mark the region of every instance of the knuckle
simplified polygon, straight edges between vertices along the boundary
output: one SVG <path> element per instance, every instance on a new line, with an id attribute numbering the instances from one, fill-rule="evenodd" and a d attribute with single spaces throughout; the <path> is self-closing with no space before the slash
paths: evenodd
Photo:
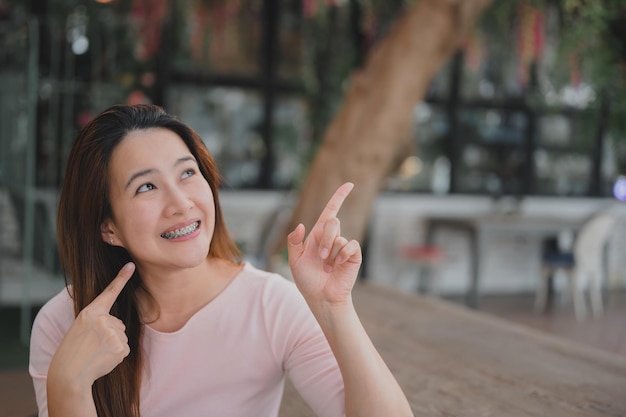
<path id="1" fill-rule="evenodd" d="M 108 321 L 109 323 L 108 316 L 106 315 L 99 315 L 92 318 L 93 322 L 98 326 L 104 328 L 108 328 Z"/>
<path id="2" fill-rule="evenodd" d="M 109 331 L 105 338 L 105 343 L 106 349 L 114 355 L 123 357 L 127 356 L 129 349 L 127 338 L 119 335 L 113 331 Z"/>
<path id="3" fill-rule="evenodd" d="M 126 327 L 123 321 L 116 317 L 112 316 L 111 316 L 114 320 L 117 325 L 123 330 L 126 330 Z"/>
<path id="4" fill-rule="evenodd" d="M 127 343 L 123 342 L 119 339 L 118 342 L 114 348 L 114 353 L 123 357 L 127 356 L 127 352 L 130 350 Z"/>
<path id="5" fill-rule="evenodd" d="M 102 316 L 95 308 L 91 306 L 87 306 L 77 315 L 76 321 L 85 325 L 89 325 L 93 323 L 98 323 Z"/>

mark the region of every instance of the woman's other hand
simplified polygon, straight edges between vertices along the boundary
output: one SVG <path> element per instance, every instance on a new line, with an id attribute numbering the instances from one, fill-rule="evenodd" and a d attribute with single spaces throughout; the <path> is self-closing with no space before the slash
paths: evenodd
<path id="1" fill-rule="evenodd" d="M 321 302 L 333 304 L 340 304 L 351 300 L 351 291 L 355 283 L 362 260 L 362 255 L 359 243 L 355 240 L 348 240 L 341 235 L 340 222 L 337 215 L 345 199 L 353 188 L 353 183 L 345 183 L 336 190 L 305 240 L 305 228 L 301 223 L 288 235 L 288 254 L 289 264 L 297 286 L 309 304 Z"/>

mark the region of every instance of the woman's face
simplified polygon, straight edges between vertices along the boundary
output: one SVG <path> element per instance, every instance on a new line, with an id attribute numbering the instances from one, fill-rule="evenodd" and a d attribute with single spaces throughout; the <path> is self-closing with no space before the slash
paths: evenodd
<path id="1" fill-rule="evenodd" d="M 102 226 L 102 237 L 107 243 L 112 238 L 115 245 L 125 247 L 139 267 L 146 269 L 156 267 L 160 270 L 196 267 L 207 257 L 215 226 L 215 210 L 212 190 L 200 171 L 197 162 L 181 138 L 172 131 L 161 128 L 154 129 L 133 131 L 124 138 L 113 151 L 109 165 L 109 195 L 113 214 L 112 218 L 105 221 Z"/>

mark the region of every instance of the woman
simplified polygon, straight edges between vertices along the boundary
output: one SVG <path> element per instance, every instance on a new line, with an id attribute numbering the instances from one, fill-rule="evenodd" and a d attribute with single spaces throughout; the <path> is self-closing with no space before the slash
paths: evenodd
<path id="1" fill-rule="evenodd" d="M 339 188 L 306 238 L 301 224 L 288 237 L 289 262 L 296 284 L 242 262 L 240 253 L 227 232 L 218 199 L 219 177 L 215 163 L 197 133 L 155 105 L 114 106 L 93 119 L 80 133 L 70 153 L 59 206 L 58 233 L 62 262 L 72 284 L 42 307 L 32 328 L 30 370 L 34 382 L 40 416 L 176 416 L 276 416 L 280 405 L 285 372 L 319 416 L 357 415 L 392 416 L 412 415 L 405 396 L 366 335 L 355 312 L 350 295 L 362 259 L 359 243 L 342 238 L 337 213 L 353 185 L 345 184 Z"/>

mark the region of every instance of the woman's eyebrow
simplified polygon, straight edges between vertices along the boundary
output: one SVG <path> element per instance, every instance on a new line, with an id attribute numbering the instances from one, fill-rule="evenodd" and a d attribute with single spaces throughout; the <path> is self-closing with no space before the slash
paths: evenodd
<path id="1" fill-rule="evenodd" d="M 176 163 L 173 165 L 177 166 L 185 162 L 189 161 L 196 162 L 195 158 L 193 156 L 189 155 L 190 156 L 187 156 L 177 159 Z"/>
<path id="2" fill-rule="evenodd" d="M 144 176 L 158 172 L 158 170 L 153 168 L 149 168 L 151 169 L 146 169 L 138 171 L 131 176 L 126 184 L 125 189 L 126 189 L 137 179 Z M 173 166 L 178 166 L 188 161 L 196 162 L 195 158 L 190 155 L 184 157 L 178 158 Z"/>
<path id="3" fill-rule="evenodd" d="M 153 168 L 149 169 L 141 170 L 133 174 L 128 181 L 125 187 L 126 190 L 131 184 L 133 182 L 138 178 L 157 172 L 157 170 Z"/>

